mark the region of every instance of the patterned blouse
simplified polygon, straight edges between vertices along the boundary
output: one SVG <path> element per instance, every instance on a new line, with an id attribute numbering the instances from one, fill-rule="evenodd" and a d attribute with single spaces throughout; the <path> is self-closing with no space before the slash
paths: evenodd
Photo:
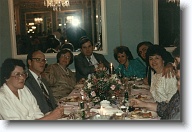
<path id="1" fill-rule="evenodd" d="M 177 89 L 177 82 L 176 77 L 167 78 L 163 77 L 162 78 L 162 74 L 153 74 L 152 77 L 151 82 L 151 86 L 150 91 L 155 101 L 160 102 L 164 101 L 169 102 L 169 101 L 174 94 L 176 93 Z"/>
<path id="2" fill-rule="evenodd" d="M 158 106 L 157 104 L 157 113 L 161 118 L 162 119 L 177 119 L 175 118 L 178 114 L 179 112 L 180 114 L 180 95 L 178 90 L 173 96 L 169 102 L 170 103 L 162 102 L 157 102 Z M 177 118 L 178 119 L 180 119 L 179 115 Z"/>
<path id="3" fill-rule="evenodd" d="M 73 72 L 68 68 L 64 69 L 62 66 L 57 63 L 53 64 L 52 64 L 47 67 L 44 72 L 44 76 L 43 77 L 49 82 L 50 88 L 51 88 L 53 92 L 53 96 L 54 96 L 56 101 L 57 101 L 62 98 L 68 96 L 72 91 L 73 90 L 76 83 L 75 73 Z"/>

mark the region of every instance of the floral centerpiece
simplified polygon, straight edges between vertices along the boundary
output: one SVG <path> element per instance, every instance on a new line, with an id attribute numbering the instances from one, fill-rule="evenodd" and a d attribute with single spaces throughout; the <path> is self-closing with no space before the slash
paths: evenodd
<path id="1" fill-rule="evenodd" d="M 103 100 L 107 100 L 111 101 L 113 97 L 119 96 L 120 93 L 122 89 L 122 85 L 121 81 L 117 76 L 116 74 L 108 74 L 106 70 L 104 69 L 100 69 L 96 71 L 95 74 L 92 75 L 91 78 L 90 78 L 85 81 L 85 85 L 83 89 L 84 91 L 92 102 L 97 103 Z"/>

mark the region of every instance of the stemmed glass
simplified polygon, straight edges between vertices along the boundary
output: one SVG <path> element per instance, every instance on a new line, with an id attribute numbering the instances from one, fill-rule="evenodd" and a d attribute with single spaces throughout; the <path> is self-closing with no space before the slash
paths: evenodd
<path id="1" fill-rule="evenodd" d="M 136 80 L 137 78 L 135 74 L 132 78 L 133 82 L 133 86 L 132 87 L 134 88 L 136 84 Z"/>

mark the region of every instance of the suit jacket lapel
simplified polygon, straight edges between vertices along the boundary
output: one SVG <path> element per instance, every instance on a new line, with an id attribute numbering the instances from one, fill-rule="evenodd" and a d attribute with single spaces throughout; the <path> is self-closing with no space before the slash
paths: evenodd
<path id="1" fill-rule="evenodd" d="M 85 65 L 89 65 L 89 63 L 86 57 L 81 53 L 80 53 L 83 60 L 81 60 L 87 64 Z"/>
<path id="2" fill-rule="evenodd" d="M 31 86 L 32 84 L 34 89 L 35 88 L 39 93 L 43 95 L 42 91 L 39 85 L 34 77 L 31 73 L 32 72 L 28 71 L 29 79 L 28 77 L 30 84 L 31 82 Z"/>

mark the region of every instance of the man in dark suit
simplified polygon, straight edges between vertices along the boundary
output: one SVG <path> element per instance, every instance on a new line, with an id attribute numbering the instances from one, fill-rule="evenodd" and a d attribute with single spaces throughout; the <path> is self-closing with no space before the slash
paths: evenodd
<path id="1" fill-rule="evenodd" d="M 77 81 L 80 81 L 82 79 L 86 79 L 99 68 L 105 68 L 109 69 L 110 65 L 110 64 L 105 58 L 102 54 L 94 53 L 93 52 L 94 47 L 93 44 L 88 37 L 85 36 L 80 38 L 79 43 L 81 49 L 81 53 L 77 55 L 74 57 L 74 61 L 76 72 L 76 77 Z"/>
<path id="2" fill-rule="evenodd" d="M 31 51 L 27 56 L 27 61 L 28 73 L 28 77 L 25 82 L 25 84 L 30 90 L 36 99 L 39 106 L 42 112 L 42 113 L 46 114 L 46 113 L 51 111 L 55 109 L 57 105 L 56 106 L 55 100 L 50 89 L 49 89 L 48 85 L 46 81 L 42 79 L 39 78 L 41 78 L 41 74 L 44 70 L 46 62 L 45 56 L 41 51 L 37 50 L 35 51 Z"/>

